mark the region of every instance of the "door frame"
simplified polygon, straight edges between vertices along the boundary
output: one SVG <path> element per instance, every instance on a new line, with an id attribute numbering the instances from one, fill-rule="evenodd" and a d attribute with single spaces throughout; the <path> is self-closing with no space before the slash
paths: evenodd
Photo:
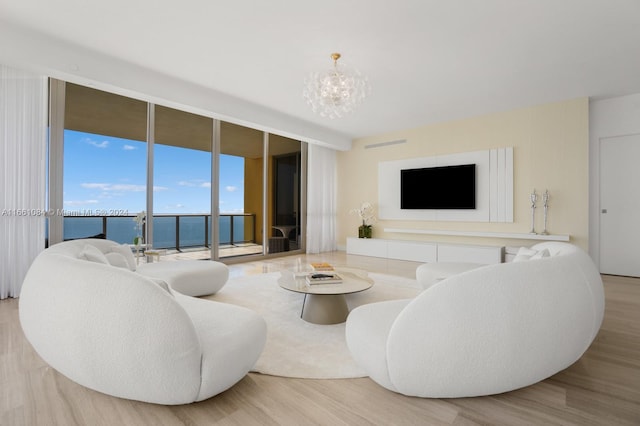
<path id="1" fill-rule="evenodd" d="M 601 172 L 600 168 L 601 164 L 601 151 L 602 141 L 606 140 L 632 136 L 640 136 L 640 132 L 632 132 L 628 133 L 624 133 L 598 137 L 592 137 L 590 143 L 590 157 L 589 161 L 590 165 L 589 184 L 590 191 L 589 210 L 590 219 L 589 246 L 589 254 L 600 271 L 600 263 L 601 255 L 600 251 L 601 243 L 600 237 L 601 227 L 601 207 L 600 202 L 601 196 L 600 192 L 601 178 Z"/>

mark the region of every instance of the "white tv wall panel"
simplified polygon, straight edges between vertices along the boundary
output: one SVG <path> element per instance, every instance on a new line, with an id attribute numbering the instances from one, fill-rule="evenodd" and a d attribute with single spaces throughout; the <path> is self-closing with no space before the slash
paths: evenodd
<path id="1" fill-rule="evenodd" d="M 438 245 L 435 243 L 426 243 L 388 240 L 387 249 L 388 250 L 387 257 L 390 259 L 404 260 L 429 263 L 427 262 L 435 262 L 437 259 L 437 249 Z"/>
<path id="2" fill-rule="evenodd" d="M 513 222 L 513 148 L 508 148 L 494 149 L 490 151 L 490 222 Z"/>
<path id="3" fill-rule="evenodd" d="M 498 170 L 497 166 L 498 162 L 498 154 L 497 150 L 491 150 L 490 155 L 490 187 L 489 192 L 490 196 L 490 200 L 498 200 Z M 498 218 L 498 202 L 490 202 L 490 218 Z"/>
<path id="4" fill-rule="evenodd" d="M 514 219 L 514 203 L 513 199 L 514 195 L 514 185 L 513 172 L 514 168 L 513 155 L 513 147 L 508 147 L 504 148 L 505 154 L 505 160 L 503 173 L 505 177 L 505 183 L 504 194 L 500 196 L 505 198 L 505 211 L 504 222 L 513 223 Z"/>
<path id="5" fill-rule="evenodd" d="M 395 220 L 454 221 L 485 222 L 513 221 L 513 148 L 501 148 L 497 149 L 428 157 L 414 158 L 384 162 L 380 162 L 378 166 L 378 190 L 379 194 L 378 209 L 380 219 Z M 400 170 L 405 169 L 459 165 L 476 163 L 476 210 L 404 210 L 400 208 Z"/>
<path id="6" fill-rule="evenodd" d="M 449 245 L 439 243 L 437 246 L 437 261 L 440 262 L 461 262 L 460 261 L 472 263 L 490 264 L 501 263 L 503 258 L 503 247 L 487 246 L 457 245 Z"/>
<path id="7" fill-rule="evenodd" d="M 504 194 L 506 186 L 505 178 L 504 173 L 501 173 L 505 163 L 505 157 L 504 150 L 497 150 L 497 163 L 496 168 L 498 169 L 497 178 L 498 176 L 497 185 L 497 196 L 496 200 L 497 206 L 497 215 L 495 218 L 497 222 L 504 222 L 505 214 L 505 198 L 500 194 Z"/>

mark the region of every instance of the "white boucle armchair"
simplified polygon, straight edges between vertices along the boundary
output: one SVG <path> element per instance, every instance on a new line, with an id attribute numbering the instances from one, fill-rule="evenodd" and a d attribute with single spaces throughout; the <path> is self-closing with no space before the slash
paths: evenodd
<path id="1" fill-rule="evenodd" d="M 190 297 L 171 290 L 162 280 L 146 277 L 127 268 L 87 259 L 88 246 L 95 247 L 105 253 L 113 247 L 113 242 L 101 240 L 77 240 L 58 244 L 42 252 L 31 265 L 24 281 L 19 301 L 20 321 L 27 339 L 44 361 L 68 378 L 82 385 L 103 393 L 123 398 L 161 404 L 184 404 L 207 399 L 227 389 L 243 378 L 253 366 L 261 353 L 266 340 L 266 323 L 258 314 L 246 308 Z"/>
<path id="2" fill-rule="evenodd" d="M 550 257 L 522 262 L 488 265 L 452 276 L 436 283 L 411 300 L 381 302 L 361 306 L 351 311 L 346 324 L 347 344 L 356 362 L 380 385 L 395 392 L 418 397 L 467 397 L 501 393 L 534 384 L 568 367 L 580 358 L 594 340 L 602 322 L 604 311 L 604 295 L 601 277 L 590 256 L 578 247 L 565 243 L 550 242 L 535 245 L 532 249 L 549 251 Z"/>

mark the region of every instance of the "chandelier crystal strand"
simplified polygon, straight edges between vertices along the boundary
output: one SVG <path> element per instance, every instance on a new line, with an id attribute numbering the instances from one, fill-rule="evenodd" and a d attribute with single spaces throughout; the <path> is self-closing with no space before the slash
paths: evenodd
<path id="1" fill-rule="evenodd" d="M 304 97 L 315 113 L 330 119 L 341 118 L 355 110 L 370 93 L 370 87 L 367 79 L 356 69 L 338 63 L 338 59 L 342 56 L 338 53 L 333 53 L 331 56 L 334 61 L 334 67 L 328 71 L 311 73 L 305 80 Z"/>

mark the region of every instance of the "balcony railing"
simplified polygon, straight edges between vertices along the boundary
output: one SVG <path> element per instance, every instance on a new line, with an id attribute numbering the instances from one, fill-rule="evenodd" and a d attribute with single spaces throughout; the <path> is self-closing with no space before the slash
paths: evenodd
<path id="1" fill-rule="evenodd" d="M 211 214 L 191 214 L 169 215 L 158 214 L 153 216 L 153 248 L 163 248 L 180 250 L 184 248 L 197 247 L 210 247 L 211 223 Z M 64 239 L 71 239 L 88 237 L 103 234 L 109 239 L 121 243 L 132 243 L 136 234 L 134 216 L 64 216 Z M 242 214 L 219 214 L 219 246 L 244 243 L 256 243 L 255 235 L 256 223 L 255 214 L 249 213 Z"/>

